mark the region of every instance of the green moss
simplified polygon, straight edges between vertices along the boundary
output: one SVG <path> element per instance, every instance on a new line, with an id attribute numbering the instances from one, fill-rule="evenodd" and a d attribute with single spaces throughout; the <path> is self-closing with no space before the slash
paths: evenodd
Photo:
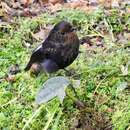
<path id="1" fill-rule="evenodd" d="M 107 16 L 102 10 L 96 11 L 91 14 L 86 14 L 78 10 L 68 10 L 64 9 L 60 12 L 56 12 L 55 16 L 48 14 L 42 14 L 42 15 L 32 19 L 28 18 L 21 18 L 16 21 L 18 25 L 8 25 L 8 27 L 3 27 L 9 29 L 5 33 L 3 29 L 0 33 L 0 60 L 3 62 L 0 62 L 1 69 L 0 76 L 1 77 L 5 75 L 7 71 L 9 66 L 13 64 L 18 63 L 22 72 L 18 74 L 16 76 L 16 82 L 12 84 L 5 81 L 0 84 L 0 129 L 8 129 L 13 130 L 22 129 L 35 112 L 39 109 L 34 102 L 36 93 L 42 85 L 48 78 L 45 73 L 36 78 L 29 77 L 29 74 L 22 71 L 25 66 L 33 49 L 36 45 L 37 41 L 32 39 L 31 33 L 37 31 L 40 26 L 52 24 L 53 25 L 58 22 L 62 20 L 66 20 L 74 24 L 79 29 L 77 32 L 80 38 L 87 35 L 101 35 L 101 32 L 93 27 L 96 26 L 106 18 L 108 24 L 114 35 L 124 30 L 125 25 L 129 25 L 130 16 L 127 13 L 123 16 L 119 16 L 117 10 L 112 11 L 111 15 Z M 72 65 L 67 69 L 74 69 L 79 76 L 80 74 L 81 83 L 81 87 L 76 90 L 79 96 L 80 100 L 85 102 L 91 109 L 97 109 L 94 111 L 106 112 L 107 118 L 112 119 L 112 125 L 115 130 L 122 130 L 126 129 L 129 125 L 129 121 L 130 117 L 128 99 L 129 95 L 123 91 L 119 94 L 116 93 L 117 88 L 117 84 L 125 81 L 129 81 L 129 72 L 127 76 L 122 76 L 121 65 L 126 65 L 130 61 L 130 57 L 129 50 L 124 48 L 116 43 L 113 43 L 113 41 L 108 40 L 104 40 L 104 46 L 105 44 L 106 50 L 105 52 L 102 48 L 94 48 L 95 53 L 86 50 L 86 48 L 82 46 L 80 48 L 82 52 Z M 70 98 L 66 97 L 62 105 L 59 107 L 59 100 L 55 100 L 51 101 L 43 107 L 31 121 L 25 129 L 39 130 L 47 127 L 49 121 L 50 121 L 48 129 L 61 130 L 68 130 L 77 116 L 80 112 Z M 27 41 L 32 44 L 31 48 L 27 48 L 22 45 Z M 108 97 L 108 101 L 102 104 L 96 99 L 100 99 L 102 101 L 104 97 Z M 112 113 L 110 113 L 106 110 L 109 108 L 113 109 Z M 65 75 L 62 71 L 55 74 L 56 75 L 60 74 Z M 122 24 L 122 17 L 124 20 L 125 24 Z M 104 36 L 105 39 L 109 38 L 106 36 Z"/>

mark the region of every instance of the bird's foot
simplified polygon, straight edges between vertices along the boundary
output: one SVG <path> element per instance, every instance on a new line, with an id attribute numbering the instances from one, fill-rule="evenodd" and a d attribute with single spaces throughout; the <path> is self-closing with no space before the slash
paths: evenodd
<path id="1" fill-rule="evenodd" d="M 73 69 L 69 71 L 65 69 L 64 69 L 66 73 L 65 73 L 67 76 L 78 77 L 78 75 L 75 71 L 74 69 L 73 71 Z"/>

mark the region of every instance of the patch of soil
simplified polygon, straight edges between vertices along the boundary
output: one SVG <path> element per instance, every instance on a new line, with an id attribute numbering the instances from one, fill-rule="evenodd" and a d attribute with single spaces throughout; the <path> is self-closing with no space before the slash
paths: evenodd
<path id="1" fill-rule="evenodd" d="M 81 110 L 80 112 L 75 118 L 70 129 L 71 130 L 112 130 L 112 127 L 110 119 L 107 118 L 105 114 L 106 113 L 102 113 L 95 110 L 91 108 L 86 108 L 88 109 Z"/>

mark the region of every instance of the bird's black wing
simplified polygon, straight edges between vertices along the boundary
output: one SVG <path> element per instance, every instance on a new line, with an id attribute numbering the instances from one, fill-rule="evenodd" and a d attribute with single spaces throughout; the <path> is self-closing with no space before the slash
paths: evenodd
<path id="1" fill-rule="evenodd" d="M 44 43 L 42 44 L 42 48 L 45 56 L 47 57 L 45 58 L 51 58 L 53 56 L 57 56 L 55 55 L 60 54 L 61 50 L 62 47 L 63 49 L 63 45 L 60 43 L 56 41 L 48 40 L 44 41 Z"/>
<path id="2" fill-rule="evenodd" d="M 44 53 L 43 55 L 42 45 L 39 46 L 39 47 L 34 50 L 27 65 L 24 70 L 27 71 L 29 70 L 33 63 L 40 62 L 43 58 L 44 60 Z"/>
<path id="3" fill-rule="evenodd" d="M 33 52 L 27 65 L 24 70 L 27 71 L 30 69 L 33 63 L 41 63 L 46 59 L 50 59 L 51 61 L 51 57 L 53 57 L 54 56 L 55 58 L 55 54 L 57 54 L 59 50 L 59 45 L 54 43 L 54 41 L 51 41 L 45 40 L 41 45 L 36 48 Z"/>

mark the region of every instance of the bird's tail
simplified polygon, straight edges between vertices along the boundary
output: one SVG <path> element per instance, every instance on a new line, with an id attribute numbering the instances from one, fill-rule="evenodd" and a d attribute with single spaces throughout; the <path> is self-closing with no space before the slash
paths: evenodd
<path id="1" fill-rule="evenodd" d="M 42 59 L 44 55 L 42 53 L 42 45 L 41 45 L 37 48 L 36 48 L 31 56 L 30 60 L 24 70 L 27 71 L 31 68 L 32 64 L 38 62 Z"/>
<path id="2" fill-rule="evenodd" d="M 29 61 L 24 70 L 26 71 L 30 70 L 30 69 L 32 65 L 40 60 L 40 56 L 41 56 L 39 52 L 34 52 L 31 57 Z"/>
<path id="3" fill-rule="evenodd" d="M 44 55 L 42 49 L 42 45 L 39 46 L 34 50 L 32 55 L 31 56 L 30 60 L 24 70 L 26 71 L 30 70 L 30 69 L 32 65 L 33 64 L 40 61 L 43 57 L 44 59 Z"/>
<path id="4" fill-rule="evenodd" d="M 31 67 L 33 63 L 35 63 L 37 60 L 39 52 L 34 52 L 30 58 L 30 59 L 24 70 L 26 71 L 30 70 Z"/>
<path id="5" fill-rule="evenodd" d="M 29 62 L 24 69 L 26 71 L 27 71 L 31 68 L 32 64 L 30 61 Z"/>

